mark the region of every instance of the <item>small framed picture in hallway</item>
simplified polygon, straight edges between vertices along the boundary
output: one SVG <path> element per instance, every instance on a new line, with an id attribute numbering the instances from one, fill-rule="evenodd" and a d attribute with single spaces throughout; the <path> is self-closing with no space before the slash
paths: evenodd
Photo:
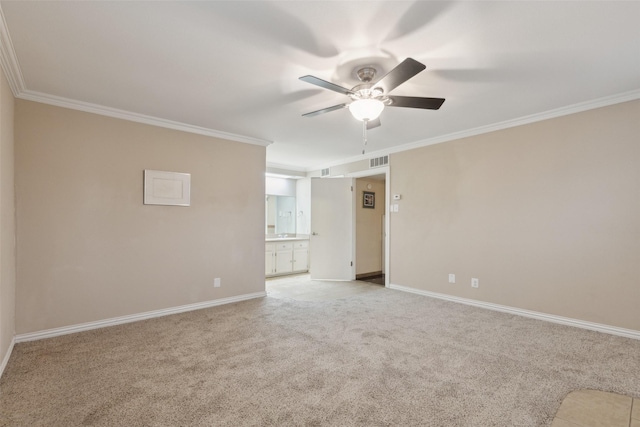
<path id="1" fill-rule="evenodd" d="M 375 207 L 375 194 L 374 192 L 364 191 L 363 194 L 363 208 L 369 208 L 374 209 Z"/>

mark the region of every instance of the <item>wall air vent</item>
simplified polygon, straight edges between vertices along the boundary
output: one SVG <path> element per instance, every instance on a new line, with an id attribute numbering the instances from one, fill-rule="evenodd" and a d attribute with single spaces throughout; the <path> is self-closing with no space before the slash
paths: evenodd
<path id="1" fill-rule="evenodd" d="M 328 168 L 326 168 L 321 170 L 321 177 L 329 176 L 330 174 L 330 169 Z"/>
<path id="2" fill-rule="evenodd" d="M 389 156 L 388 155 L 380 157 L 370 159 L 370 163 L 369 168 L 375 168 L 384 166 L 388 165 L 389 160 Z"/>

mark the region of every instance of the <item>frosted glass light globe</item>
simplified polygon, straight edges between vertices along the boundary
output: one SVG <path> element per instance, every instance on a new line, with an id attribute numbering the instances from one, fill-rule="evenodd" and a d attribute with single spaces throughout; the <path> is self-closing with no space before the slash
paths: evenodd
<path id="1" fill-rule="evenodd" d="M 349 105 L 349 109 L 354 118 L 361 121 L 367 121 L 374 120 L 379 117 L 384 108 L 384 103 L 376 99 L 361 99 L 353 102 Z"/>

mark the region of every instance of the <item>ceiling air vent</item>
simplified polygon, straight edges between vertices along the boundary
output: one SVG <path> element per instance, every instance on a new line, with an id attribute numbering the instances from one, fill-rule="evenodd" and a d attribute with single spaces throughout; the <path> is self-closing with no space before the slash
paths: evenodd
<path id="1" fill-rule="evenodd" d="M 389 156 L 388 155 L 380 157 L 370 159 L 370 169 L 384 166 L 388 165 L 389 160 Z"/>
<path id="2" fill-rule="evenodd" d="M 330 174 L 330 169 L 328 168 L 326 168 L 321 170 L 321 177 L 329 176 Z"/>

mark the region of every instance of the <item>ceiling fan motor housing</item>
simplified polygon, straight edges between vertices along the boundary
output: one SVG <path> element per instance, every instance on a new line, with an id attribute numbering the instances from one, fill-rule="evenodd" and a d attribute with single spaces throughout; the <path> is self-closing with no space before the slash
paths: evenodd
<path id="1" fill-rule="evenodd" d="M 364 99 L 369 99 L 381 97 L 383 93 L 382 89 L 375 87 L 370 83 L 366 83 L 364 84 L 358 85 L 352 88 L 353 94 L 349 95 L 353 100 Z"/>

